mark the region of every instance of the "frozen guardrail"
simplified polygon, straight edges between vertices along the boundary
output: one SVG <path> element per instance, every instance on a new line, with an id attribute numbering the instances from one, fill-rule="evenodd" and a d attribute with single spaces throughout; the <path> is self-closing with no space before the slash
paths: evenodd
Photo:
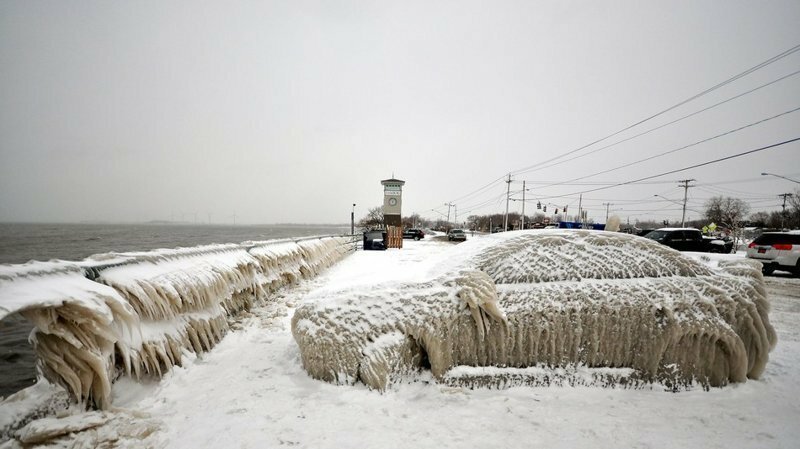
<path id="1" fill-rule="evenodd" d="M 174 365 L 181 365 L 183 351 L 203 352 L 213 347 L 227 332 L 229 318 L 265 299 L 275 290 L 299 279 L 313 276 L 355 249 L 354 237 L 349 236 L 322 236 L 314 237 L 160 250 L 137 253 L 112 253 L 92 256 L 81 262 L 58 261 L 32 262 L 20 265 L 0 265 L 0 318 L 17 311 L 35 325 L 31 338 L 43 373 L 49 380 L 63 385 L 76 400 L 102 408 L 110 406 L 111 382 L 119 376 L 159 376 Z"/>

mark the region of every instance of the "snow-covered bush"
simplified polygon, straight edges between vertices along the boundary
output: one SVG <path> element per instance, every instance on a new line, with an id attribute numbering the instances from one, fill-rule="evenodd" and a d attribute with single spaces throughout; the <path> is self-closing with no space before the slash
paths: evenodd
<path id="1" fill-rule="evenodd" d="M 31 337 L 38 359 L 39 367 L 46 378 L 64 386 L 75 399 L 104 408 L 110 407 L 111 382 L 117 375 L 160 376 L 174 365 L 181 365 L 184 351 L 200 352 L 207 351 L 217 344 L 227 332 L 230 318 L 267 297 L 269 293 L 286 284 L 311 276 L 340 259 L 352 249 L 348 237 L 303 240 L 299 242 L 261 242 L 244 244 L 214 245 L 194 248 L 96 256 L 81 262 L 35 262 L 14 266 L 0 266 L 0 318 L 18 311 L 36 326 Z"/>
<path id="2" fill-rule="evenodd" d="M 579 231 L 540 231 L 496 234 L 455 246 L 444 264 L 433 271 L 430 280 L 418 284 L 403 283 L 317 292 L 296 310 L 291 326 L 306 370 L 315 378 L 342 384 L 361 382 L 375 389 L 384 389 L 402 375 L 428 367 L 439 380 L 456 366 L 523 368 L 544 365 L 552 367 L 574 366 L 632 368 L 637 379 L 677 384 L 694 382 L 715 387 L 760 376 L 777 337 L 767 318 L 769 306 L 759 268 L 746 259 L 714 270 L 651 240 L 616 233 Z"/>

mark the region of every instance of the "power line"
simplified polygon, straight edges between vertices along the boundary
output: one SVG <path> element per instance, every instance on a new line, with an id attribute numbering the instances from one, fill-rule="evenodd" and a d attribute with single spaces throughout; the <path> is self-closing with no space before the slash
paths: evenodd
<path id="1" fill-rule="evenodd" d="M 791 48 L 760 63 L 722 82 L 688 98 L 672 106 L 637 122 L 607 136 L 576 149 L 539 163 L 544 164 L 552 162 L 601 142 L 664 114 L 733 82 L 794 53 L 800 50 L 800 43 Z M 680 119 L 686 118 L 740 97 L 797 74 L 797 71 L 728 99 L 722 102 L 696 112 Z M 487 189 L 499 181 L 504 179 L 507 175 L 503 175 L 484 186 L 458 198 L 450 201 L 458 201 L 478 194 Z M 605 188 L 615 187 L 621 185 L 641 182 L 641 180 L 635 180 L 620 184 L 619 183 L 610 185 Z M 511 173 L 521 173 L 539 164 L 535 164 Z M 588 190 L 588 192 L 604 189 L 603 188 Z"/>
<path id="2" fill-rule="evenodd" d="M 539 163 L 525 167 L 512 173 L 513 174 L 518 174 L 542 164 L 546 164 L 570 155 L 608 139 L 664 114 L 692 101 L 735 81 L 800 50 L 800 44 L 791 48 L 756 65 L 738 74 L 703 91 L 677 103 L 659 112 L 641 120 L 611 134 L 563 154 Z"/>
<path id="3" fill-rule="evenodd" d="M 582 185 L 593 186 L 612 185 L 616 183 L 611 181 L 603 182 L 598 181 L 596 182 L 564 182 L 563 185 Z M 562 183 L 557 181 L 531 181 L 525 180 L 529 184 L 540 185 L 545 186 L 540 188 L 548 187 L 552 185 L 562 185 Z M 653 181 L 649 182 L 636 183 L 642 185 L 649 185 L 672 184 L 674 181 Z M 527 190 L 531 190 L 530 188 Z"/>
<path id="4" fill-rule="evenodd" d="M 714 136 L 691 143 L 687 145 L 664 152 L 642 159 L 605 170 L 576 178 L 562 182 L 556 183 L 542 187 L 543 188 L 560 185 L 581 180 L 602 174 L 604 174 L 661 157 L 705 143 L 763 123 L 800 110 L 800 106 L 788 111 L 736 128 Z"/>
<path id="5" fill-rule="evenodd" d="M 599 187 L 597 188 L 569 194 L 571 195 L 575 195 L 597 191 L 619 186 L 631 184 L 641 181 L 651 179 L 692 169 L 732 159 L 781 146 L 798 141 L 800 137 L 799 137 L 751 150 L 725 157 L 686 167 L 665 172 L 641 178 L 635 180 L 618 183 L 612 186 Z"/>
<path id="6" fill-rule="evenodd" d="M 591 155 L 604 150 L 618 145 L 650 133 L 688 118 L 695 116 L 729 102 L 793 76 L 800 74 L 799 70 L 767 83 L 761 85 L 755 88 L 717 103 L 669 122 L 624 139 L 615 142 L 588 152 L 571 158 L 555 162 L 551 164 L 532 168 L 516 172 L 515 174 L 536 172 Z"/>

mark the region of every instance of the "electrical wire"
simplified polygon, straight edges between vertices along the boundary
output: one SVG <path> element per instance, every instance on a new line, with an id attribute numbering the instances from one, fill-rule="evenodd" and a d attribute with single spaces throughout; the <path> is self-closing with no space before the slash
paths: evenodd
<path id="1" fill-rule="evenodd" d="M 515 172 L 513 174 L 529 173 L 538 171 L 553 167 L 568 162 L 585 157 L 634 139 L 650 133 L 688 118 L 695 116 L 739 98 L 793 76 L 800 74 L 800 70 L 789 74 L 727 99 L 717 103 L 669 122 L 632 136 L 615 142 L 580 155 L 567 159 L 555 162 L 551 164 L 526 170 Z"/>
<path id="2" fill-rule="evenodd" d="M 636 182 L 655 178 L 688 170 L 736 158 L 789 144 L 800 140 L 800 136 L 792 139 L 743 152 L 717 159 L 665 172 L 633 180 L 620 183 L 610 186 L 600 187 L 593 189 L 573 193 L 569 195 L 574 195 L 592 192 L 620 186 L 632 184 Z"/>
<path id="3" fill-rule="evenodd" d="M 663 110 L 623 128 L 613 133 L 573 150 L 542 162 L 528 166 L 510 173 L 512 174 L 518 174 L 542 164 L 546 164 L 582 150 L 613 137 L 662 115 L 733 82 L 775 62 L 800 50 L 800 43 L 791 48 L 756 65 L 705 90 L 679 102 Z"/>
<path id="4" fill-rule="evenodd" d="M 565 184 L 585 179 L 599 175 L 604 174 L 625 168 L 671 154 L 691 148 L 696 146 L 740 131 L 769 121 L 795 112 L 799 111 L 800 107 L 798 107 L 770 117 L 736 128 L 714 136 L 694 142 L 684 146 L 670 150 L 642 159 L 605 170 L 576 178 L 542 187 L 543 188 Z"/>

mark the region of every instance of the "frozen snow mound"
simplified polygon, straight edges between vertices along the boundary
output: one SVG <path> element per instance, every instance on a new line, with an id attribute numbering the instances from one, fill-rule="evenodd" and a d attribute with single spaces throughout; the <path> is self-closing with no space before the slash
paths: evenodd
<path id="1" fill-rule="evenodd" d="M 63 385 L 76 400 L 106 409 L 110 407 L 111 383 L 118 376 L 160 376 L 173 366 L 181 364 L 186 351 L 198 353 L 210 350 L 222 339 L 229 327 L 229 320 L 258 302 L 267 299 L 270 293 L 283 286 L 314 275 L 348 254 L 353 248 L 350 237 L 332 237 L 302 240 L 202 246 L 194 248 L 94 256 L 82 262 L 52 261 L 0 266 L 0 318 L 18 311 L 35 325 L 31 338 L 41 371 L 49 381 Z"/>
<path id="2" fill-rule="evenodd" d="M 559 230 L 511 232 L 475 239 L 455 247 L 429 281 L 418 284 L 401 283 L 340 291 L 318 291 L 296 310 L 292 320 L 292 332 L 300 350 L 304 367 L 312 377 L 338 384 L 362 383 L 381 391 L 406 376 L 428 367 L 439 381 L 451 382 L 457 367 L 494 367 L 515 370 L 532 367 L 628 369 L 627 381 L 687 385 L 720 386 L 761 376 L 777 338 L 768 318 L 769 306 L 759 266 L 745 259 L 712 269 L 649 239 L 609 232 Z M 478 384 L 497 385 L 484 371 Z"/>

